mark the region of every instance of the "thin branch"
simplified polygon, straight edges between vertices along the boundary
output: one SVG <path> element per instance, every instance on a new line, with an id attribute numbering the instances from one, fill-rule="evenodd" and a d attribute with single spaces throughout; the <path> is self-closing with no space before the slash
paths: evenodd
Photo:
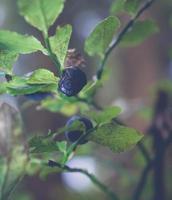
<path id="1" fill-rule="evenodd" d="M 0 199 L 3 200 L 4 195 L 5 191 L 6 184 L 8 179 L 10 167 L 11 157 L 10 155 L 7 159 L 6 164 L 6 169 L 5 174 L 3 180 L 2 187 L 1 188 L 1 192 Z"/>
<path id="2" fill-rule="evenodd" d="M 57 68 L 58 76 L 61 76 L 61 72 L 60 67 L 61 69 L 61 64 L 60 64 L 58 59 L 57 58 L 57 57 L 52 51 L 50 43 L 49 38 L 48 36 L 44 36 L 45 45 L 48 51 L 49 57 L 50 57 L 52 61 L 55 65 Z"/>
<path id="3" fill-rule="evenodd" d="M 121 41 L 126 33 L 132 28 L 136 21 L 142 14 L 142 13 L 150 7 L 156 0 L 148 0 L 138 11 L 136 14 L 127 24 L 121 31 L 114 42 L 111 44 L 105 53 L 105 55 L 97 71 L 97 79 L 101 79 L 104 69 L 105 65 L 110 54 L 113 50 Z"/>
<path id="4" fill-rule="evenodd" d="M 141 174 L 141 176 L 136 188 L 134 192 L 133 197 L 132 199 L 135 200 L 139 200 L 143 191 L 144 187 L 145 186 L 147 181 L 148 175 L 153 166 L 153 161 L 152 161 L 148 163 L 147 164 L 143 170 Z"/>
<path id="5" fill-rule="evenodd" d="M 140 141 L 140 142 L 137 143 L 137 145 L 140 151 L 147 162 L 147 163 L 151 162 L 151 159 L 149 153 L 144 144 Z"/>
<path id="6" fill-rule="evenodd" d="M 86 175 L 92 182 L 93 183 L 102 191 L 110 198 L 108 199 L 115 200 L 119 200 L 119 199 L 116 195 L 115 193 L 110 190 L 109 189 L 109 188 L 100 182 L 94 175 L 90 173 L 86 170 L 78 168 L 72 168 L 66 165 L 62 165 L 59 163 L 55 162 L 51 160 L 49 160 L 48 165 L 48 166 L 53 167 L 57 167 L 63 170 L 64 171 L 74 173 L 78 172 L 79 173 Z"/>
<path id="7" fill-rule="evenodd" d="M 67 161 L 69 156 L 70 156 L 72 152 L 76 150 L 76 149 L 80 143 L 82 141 L 88 137 L 91 133 L 97 129 L 97 126 L 95 126 L 95 127 L 89 130 L 84 134 L 82 134 L 76 142 L 75 142 L 70 146 L 66 156 L 66 158 L 64 162 L 66 162 Z"/>

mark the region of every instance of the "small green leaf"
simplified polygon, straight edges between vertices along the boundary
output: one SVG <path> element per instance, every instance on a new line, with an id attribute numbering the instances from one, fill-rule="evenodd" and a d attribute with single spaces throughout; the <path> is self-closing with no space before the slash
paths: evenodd
<path id="1" fill-rule="evenodd" d="M 15 32 L 5 31 L 7 30 L 1 30 L 0 33 L 0 50 L 2 50 L 15 53 L 18 54 L 26 54 L 34 52 L 39 50 L 46 54 L 46 50 L 44 48 L 38 40 L 32 36 L 24 35 L 19 34 Z"/>
<path id="2" fill-rule="evenodd" d="M 8 51 L 0 50 L 0 70 L 1 70 L 7 73 L 11 73 L 12 71 L 13 64 L 15 63 L 18 57 L 18 53 Z"/>
<path id="3" fill-rule="evenodd" d="M 74 114 L 78 111 L 78 105 L 80 104 L 72 103 L 68 102 L 61 98 L 57 97 L 58 98 L 47 98 L 42 101 L 41 102 L 41 108 L 46 109 L 52 112 L 59 112 L 67 116 L 70 116 Z"/>
<path id="4" fill-rule="evenodd" d="M 103 57 L 105 52 L 107 48 L 111 42 L 115 33 L 118 29 L 120 25 L 120 22 L 118 18 L 116 17 L 110 16 L 99 23 L 91 33 L 85 42 L 85 50 L 90 56 L 97 55 Z"/>
<path id="5" fill-rule="evenodd" d="M 126 12 L 128 12 L 131 16 L 132 14 L 132 16 L 136 14 L 136 13 L 139 8 L 141 1 L 142 0 L 127 0 L 124 7 Z"/>
<path id="6" fill-rule="evenodd" d="M 28 85 L 27 83 L 27 79 L 23 77 L 14 76 L 12 80 L 10 82 L 6 83 L 6 87 L 8 91 L 9 94 L 14 95 L 18 95 L 29 94 L 34 93 L 40 90 L 42 86 L 36 85 Z"/>
<path id="7" fill-rule="evenodd" d="M 94 81 L 95 80 L 88 82 L 86 86 L 83 88 L 79 94 L 80 97 L 83 98 L 88 98 L 92 96 L 94 96 L 95 93 L 97 89 L 101 86 L 102 86 L 102 81 L 100 80 L 96 80 Z"/>
<path id="8" fill-rule="evenodd" d="M 54 74 L 54 73 L 46 69 L 41 68 L 36 70 L 35 70 L 28 79 L 27 82 L 29 84 L 57 84 L 58 79 Z"/>
<path id="9" fill-rule="evenodd" d="M 89 140 L 93 141 L 94 142 L 110 148 L 113 152 L 122 152 L 127 150 L 131 148 L 139 142 L 143 136 L 143 135 L 136 130 L 135 129 L 123 126 L 113 123 L 108 123 L 101 126 L 89 136 Z"/>
<path id="10" fill-rule="evenodd" d="M 72 28 L 71 25 L 66 25 L 63 27 L 58 27 L 56 31 L 56 34 L 54 36 L 50 37 L 50 42 L 53 53 L 55 53 L 55 54 L 57 57 L 62 67 L 64 67 L 64 63 L 68 48 L 68 47 L 72 32 Z"/>
<path id="11" fill-rule="evenodd" d="M 121 108 L 116 106 L 113 106 L 105 108 L 103 111 L 95 112 L 97 111 L 90 111 L 85 113 L 85 115 L 89 117 L 89 118 L 93 120 L 98 124 L 106 123 L 111 121 L 111 120 L 119 115 L 121 111 Z"/>
<path id="12" fill-rule="evenodd" d="M 60 152 L 65 153 L 66 153 L 67 149 L 67 142 L 65 141 L 60 141 L 62 142 L 57 142 L 57 145 Z"/>
<path id="13" fill-rule="evenodd" d="M 64 6 L 64 0 L 49 0 L 51 1 L 45 0 L 18 0 L 18 5 L 20 12 L 20 13 L 25 19 L 28 23 L 37 28 L 45 33 L 47 33 L 49 28 L 55 21 L 62 11 Z"/>
<path id="14" fill-rule="evenodd" d="M 36 136 L 32 137 L 29 141 L 30 152 L 33 153 L 40 153 L 51 152 L 58 151 L 58 146 L 57 148 L 56 142 L 49 139 L 47 139 L 43 136 Z"/>
<path id="15" fill-rule="evenodd" d="M 24 77 L 14 76 L 12 80 L 5 85 L 8 93 L 15 96 L 18 95 L 32 94 L 36 92 L 56 92 L 57 88 L 57 84 L 28 84 L 28 78 L 30 77 Z"/>
<path id="16" fill-rule="evenodd" d="M 115 15 L 119 13 L 124 10 L 124 6 L 127 0 L 117 0 L 113 1 L 113 2 L 110 8 L 110 14 L 114 14 Z"/>
<path id="17" fill-rule="evenodd" d="M 127 47 L 130 46 L 135 46 L 141 44 L 142 42 L 153 34 L 158 32 L 159 30 L 159 29 L 154 21 L 150 20 L 146 20 L 144 21 L 137 21 L 134 25 L 132 29 L 127 33 L 126 33 L 121 42 L 121 46 Z"/>

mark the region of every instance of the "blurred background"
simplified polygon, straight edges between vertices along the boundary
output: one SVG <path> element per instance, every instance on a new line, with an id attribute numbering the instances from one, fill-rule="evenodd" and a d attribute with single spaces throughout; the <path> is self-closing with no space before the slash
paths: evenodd
<path id="1" fill-rule="evenodd" d="M 143 14 L 142 18 L 152 17 L 157 23 L 161 31 L 148 39 L 144 43 L 136 47 L 128 48 L 117 48 L 110 57 L 108 63 L 108 67 L 111 72 L 110 78 L 98 92 L 95 98 L 98 104 L 103 106 L 108 105 L 118 105 L 122 107 L 123 111 L 121 118 L 127 124 L 145 133 L 151 123 L 149 112 L 140 114 L 141 109 L 153 106 L 154 100 L 152 89 L 160 80 L 167 79 L 172 80 L 172 59 L 169 54 L 172 49 L 172 29 L 170 25 L 172 18 L 172 4 L 171 0 L 158 1 Z M 88 169 L 120 196 L 122 200 L 131 200 L 132 194 L 138 182 L 142 168 L 145 164 L 144 159 L 136 147 L 132 150 L 126 153 L 114 154 L 109 150 L 103 147 L 90 143 L 80 148 L 76 157 L 71 160 L 69 165 Z M 45 178 L 41 178 L 37 175 L 31 176 L 25 176 L 22 182 L 18 185 L 17 189 L 11 198 L 13 200 L 81 200 L 91 200 L 97 198 L 101 200 L 105 200 L 108 198 L 94 186 L 87 178 L 79 174 L 55 173 Z M 70 43 L 70 48 L 76 48 L 84 57 L 87 64 L 84 69 L 89 80 L 95 74 L 98 60 L 88 57 L 84 52 L 84 41 L 96 24 L 108 16 L 112 0 L 67 0 L 65 4 L 65 8 L 63 12 L 50 30 L 49 34 L 53 36 L 57 25 L 71 24 L 73 27 L 72 37 Z M 28 138 L 35 133 L 46 134 L 49 128 L 54 131 L 65 124 L 67 117 L 64 115 L 43 110 L 38 110 L 35 104 L 23 109 L 21 106 L 25 100 L 22 96 L 11 100 L 21 111 L 21 117 L 24 130 L 23 134 Z M 16 0 L 0 0 L 0 29 L 6 29 L 25 34 L 32 34 L 36 37 L 42 40 L 41 33 L 26 23 L 23 18 L 19 16 L 16 3 Z M 33 54 L 20 56 L 14 68 L 15 73 L 19 75 L 27 73 L 40 67 L 46 67 L 55 72 L 55 68 L 50 60 L 39 52 Z M 169 148 L 166 157 L 166 181 L 165 186 L 167 193 L 167 200 L 172 199 L 172 193 L 171 189 L 172 181 L 172 160 L 171 158 L 172 148 Z M 153 193 L 152 177 L 151 175 L 144 190 L 142 199 L 150 200 Z M 145 144 L 151 150 L 151 142 L 148 137 L 145 137 Z M 124 22 L 128 19 L 126 15 L 121 17 Z"/>

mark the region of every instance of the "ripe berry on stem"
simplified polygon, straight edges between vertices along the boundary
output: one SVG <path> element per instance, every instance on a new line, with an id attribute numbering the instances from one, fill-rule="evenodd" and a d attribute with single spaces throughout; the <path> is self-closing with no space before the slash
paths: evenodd
<path id="1" fill-rule="evenodd" d="M 78 94 L 87 83 L 87 79 L 85 74 L 82 70 L 77 67 L 67 67 L 62 73 L 61 80 L 60 78 L 59 85 L 59 91 L 60 91 L 67 96 L 74 96 Z"/>
<path id="2" fill-rule="evenodd" d="M 85 126 L 85 131 L 88 131 L 93 128 L 92 122 L 88 119 L 87 118 L 75 115 L 76 116 L 73 116 L 67 121 L 66 126 L 69 127 L 76 121 L 78 121 L 82 122 Z M 67 131 L 66 130 L 65 135 L 67 139 L 68 140 L 73 143 L 74 142 L 75 142 L 79 139 L 82 134 L 84 134 L 83 131 L 79 130 L 74 130 L 70 131 Z M 84 139 L 78 144 L 84 144 L 88 142 L 86 139 Z"/>

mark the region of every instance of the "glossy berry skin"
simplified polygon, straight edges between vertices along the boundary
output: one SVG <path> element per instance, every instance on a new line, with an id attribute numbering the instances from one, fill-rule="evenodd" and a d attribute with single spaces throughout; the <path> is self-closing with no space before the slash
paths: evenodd
<path id="1" fill-rule="evenodd" d="M 85 73 L 77 67 L 68 67 L 70 68 L 66 68 L 63 72 L 61 78 L 59 82 L 59 91 L 60 91 L 67 96 L 74 96 L 78 94 L 86 84 L 87 83 L 87 79 Z"/>
<path id="2" fill-rule="evenodd" d="M 49 96 L 53 95 L 52 94 L 47 92 L 36 92 L 36 93 L 23 95 L 30 100 L 39 101 L 40 101 L 48 97 Z"/>
<path id="3" fill-rule="evenodd" d="M 74 122 L 79 120 L 80 121 L 83 123 L 84 123 L 86 130 L 87 131 L 93 128 L 92 122 L 88 119 L 84 117 L 76 116 L 71 117 L 68 121 L 67 120 L 66 126 L 69 127 L 73 124 L 71 123 L 75 123 Z M 82 131 L 78 130 L 73 130 L 71 131 L 67 131 L 66 130 L 65 135 L 67 139 L 68 140 L 73 143 L 74 142 L 76 142 L 80 137 L 83 134 Z M 88 142 L 88 141 L 84 139 L 85 140 L 80 141 L 79 145 L 80 144 L 84 144 Z"/>

